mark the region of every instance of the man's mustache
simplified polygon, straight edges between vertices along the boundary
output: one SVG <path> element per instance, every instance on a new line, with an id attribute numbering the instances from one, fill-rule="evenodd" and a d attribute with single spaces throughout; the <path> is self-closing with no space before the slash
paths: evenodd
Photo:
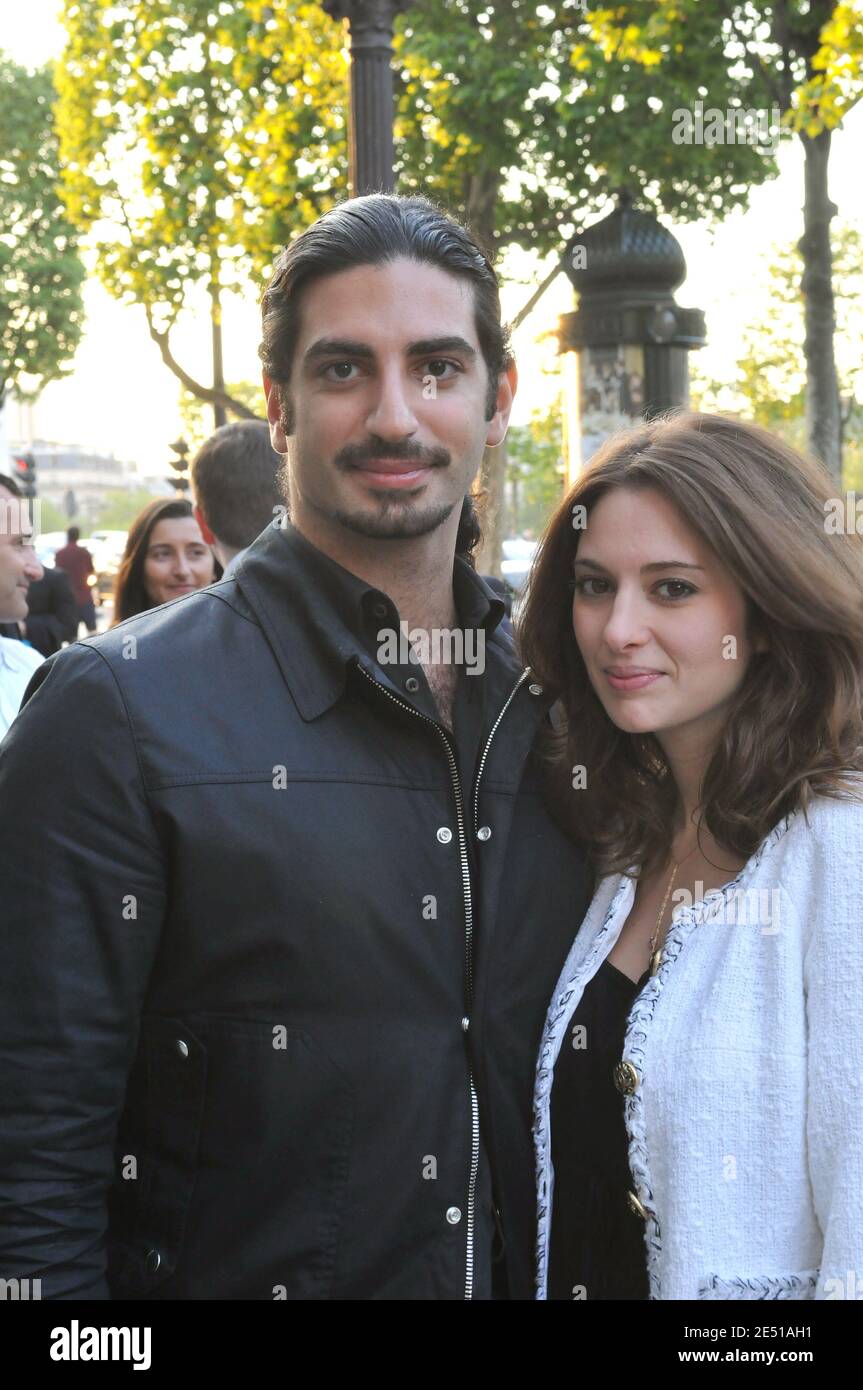
<path id="1" fill-rule="evenodd" d="M 365 465 L 376 459 L 384 459 L 416 462 L 418 467 L 440 468 L 448 466 L 452 460 L 448 450 L 440 448 L 425 450 L 418 446 L 404 445 L 388 445 L 381 442 L 376 444 L 345 446 L 335 457 L 334 463 L 338 468 L 343 469 Z"/>

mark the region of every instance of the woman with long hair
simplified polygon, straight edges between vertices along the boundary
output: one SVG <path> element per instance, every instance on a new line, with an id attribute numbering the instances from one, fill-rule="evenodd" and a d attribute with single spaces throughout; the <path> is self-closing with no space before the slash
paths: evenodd
<path id="1" fill-rule="evenodd" d="M 113 625 L 137 614 L 208 585 L 221 576 L 222 569 L 203 537 L 191 504 L 187 499 L 155 499 L 145 506 L 130 528 L 122 561 L 115 581 Z"/>
<path id="2" fill-rule="evenodd" d="M 538 1060 L 535 1106 L 538 1196 L 538 1297 L 558 1299 L 791 1299 L 848 1297 L 849 1270 L 863 1277 L 863 1109 L 859 1082 L 863 945 L 863 540 L 835 525 L 834 486 L 826 472 L 760 428 L 723 416 L 683 414 L 640 425 L 608 441 L 556 511 L 539 550 L 520 627 L 521 650 L 536 679 L 559 696 L 557 727 L 547 746 L 549 794 L 559 816 L 592 857 L 595 893 L 551 999 Z"/>

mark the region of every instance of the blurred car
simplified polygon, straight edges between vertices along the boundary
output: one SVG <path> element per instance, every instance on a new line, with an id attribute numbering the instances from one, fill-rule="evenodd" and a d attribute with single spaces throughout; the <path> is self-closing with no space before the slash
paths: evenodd
<path id="1" fill-rule="evenodd" d="M 501 575 L 516 595 L 521 595 L 527 580 L 532 562 L 537 548 L 537 541 L 516 537 L 502 541 Z"/>
<path id="2" fill-rule="evenodd" d="M 520 537 L 511 537 L 502 542 L 501 576 L 513 594 L 511 618 L 514 624 L 518 621 L 525 597 L 528 577 L 537 548 L 537 542 Z"/>
<path id="3" fill-rule="evenodd" d="M 55 553 L 67 543 L 67 536 L 65 531 L 39 533 L 35 538 L 34 547 L 38 560 L 43 567 L 53 568 L 55 561 Z"/>
<path id="4" fill-rule="evenodd" d="M 123 530 L 95 530 L 89 537 L 82 539 L 81 544 L 87 548 L 92 555 L 95 573 L 89 581 L 94 591 L 94 601 L 98 607 L 112 597 L 117 573 L 125 548 L 128 533 Z"/>

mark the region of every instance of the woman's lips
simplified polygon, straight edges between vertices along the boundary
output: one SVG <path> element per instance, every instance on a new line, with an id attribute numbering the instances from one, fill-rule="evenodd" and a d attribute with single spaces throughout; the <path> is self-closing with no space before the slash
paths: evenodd
<path id="1" fill-rule="evenodd" d="M 642 672 L 629 675 L 614 674 L 607 669 L 604 673 L 612 688 L 621 692 L 640 690 L 651 685 L 665 674 L 661 672 Z"/>

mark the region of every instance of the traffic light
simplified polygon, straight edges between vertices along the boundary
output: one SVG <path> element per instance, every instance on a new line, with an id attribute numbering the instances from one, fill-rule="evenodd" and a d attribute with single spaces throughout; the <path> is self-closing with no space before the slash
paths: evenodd
<path id="1" fill-rule="evenodd" d="M 34 456 L 30 453 L 23 453 L 13 457 L 14 476 L 20 487 L 24 497 L 29 499 L 36 498 L 36 464 Z"/>

